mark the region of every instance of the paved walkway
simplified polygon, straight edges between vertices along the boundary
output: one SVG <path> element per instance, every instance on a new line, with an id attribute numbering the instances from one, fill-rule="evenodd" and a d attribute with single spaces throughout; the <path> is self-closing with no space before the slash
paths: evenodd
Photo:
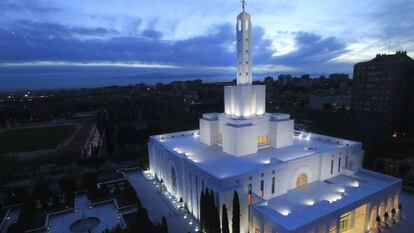
<path id="1" fill-rule="evenodd" d="M 14 208 L 16 209 L 12 209 L 9 214 L 9 220 L 7 220 L 5 224 L 1 230 L 0 232 L 2 233 L 6 233 L 9 227 L 14 224 L 18 221 L 18 219 L 20 212 L 20 208 Z"/>
<path id="2" fill-rule="evenodd" d="M 147 181 L 144 177 L 141 172 L 130 172 L 126 174 L 129 181 L 136 191 L 143 205 L 143 207 L 147 209 L 150 219 L 155 223 L 159 222 L 164 215 L 167 219 L 168 225 L 168 232 L 173 233 L 180 233 L 195 232 L 194 225 L 189 225 L 189 218 L 185 219 L 183 214 L 178 214 L 171 205 L 168 205 L 163 198 L 165 198 L 162 195 L 151 182 Z"/>
<path id="3" fill-rule="evenodd" d="M 402 191 L 400 197 L 400 202 L 402 206 L 402 214 L 403 220 L 391 226 L 390 228 L 379 231 L 377 232 L 386 233 L 413 233 L 414 231 L 414 193 L 410 193 Z"/>

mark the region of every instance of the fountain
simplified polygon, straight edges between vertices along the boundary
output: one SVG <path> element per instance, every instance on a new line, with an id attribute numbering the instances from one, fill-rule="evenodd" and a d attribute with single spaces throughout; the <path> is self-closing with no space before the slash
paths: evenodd
<path id="1" fill-rule="evenodd" d="M 84 211 L 82 211 L 82 215 L 80 219 L 77 220 L 70 225 L 70 231 L 76 233 L 85 233 L 92 232 L 92 230 L 98 226 L 100 222 L 100 219 L 96 217 L 85 217 Z"/>

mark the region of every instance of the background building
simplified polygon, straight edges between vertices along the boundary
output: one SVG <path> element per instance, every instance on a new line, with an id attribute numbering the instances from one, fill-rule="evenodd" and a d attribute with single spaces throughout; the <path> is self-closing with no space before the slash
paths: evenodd
<path id="1" fill-rule="evenodd" d="M 413 99 L 414 93 L 413 89 L 414 77 L 414 61 L 408 56 L 406 52 L 399 51 L 391 55 L 379 54 L 373 59 L 369 61 L 359 63 L 354 66 L 353 80 L 352 107 L 355 112 L 360 113 L 372 113 L 380 116 L 385 127 L 393 132 L 401 133 L 405 133 L 409 128 L 413 129 Z"/>

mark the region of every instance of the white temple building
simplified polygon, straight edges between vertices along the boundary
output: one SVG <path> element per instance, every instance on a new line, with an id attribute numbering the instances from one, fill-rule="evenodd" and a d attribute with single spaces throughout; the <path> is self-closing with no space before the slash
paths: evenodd
<path id="1" fill-rule="evenodd" d="M 225 107 L 224 113 L 207 113 L 202 116 L 198 130 L 151 136 L 148 146 L 149 152 L 150 172 L 159 179 L 163 179 L 168 190 L 178 198 L 183 198 L 185 205 L 195 217 L 199 219 L 200 193 L 207 187 L 215 192 L 217 206 L 221 209 L 222 205 L 227 204 L 229 223 L 231 227 L 233 194 L 236 189 L 240 197 L 240 205 L 241 213 L 240 228 L 243 233 L 275 232 L 279 233 L 292 232 L 316 233 L 335 232 L 365 232 L 375 227 L 377 218 L 384 219 L 385 211 L 391 216 L 392 209 L 398 210 L 398 204 L 401 181 L 395 178 L 362 169 L 362 162 L 364 154 L 361 143 L 307 132 L 294 131 L 294 121 L 287 113 L 266 113 L 265 85 L 252 85 L 251 32 L 251 17 L 244 9 L 237 17 L 236 29 L 237 35 L 237 85 L 224 87 Z"/>

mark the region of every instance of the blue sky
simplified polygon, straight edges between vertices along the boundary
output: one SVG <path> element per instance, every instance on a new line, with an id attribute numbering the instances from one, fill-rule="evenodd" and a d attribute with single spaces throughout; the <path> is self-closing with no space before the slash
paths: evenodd
<path id="1" fill-rule="evenodd" d="M 240 1 L 236 0 L 150 0 L 73 0 L 67 1 L 53 0 L 0 0 L 0 66 L 5 67 L 67 66 L 122 67 L 153 69 L 174 69 L 209 70 L 216 72 L 233 72 L 235 61 L 235 34 L 234 29 L 235 19 L 241 8 Z M 407 50 L 409 55 L 414 57 L 414 0 L 335 0 L 247 0 L 247 10 L 252 17 L 254 40 L 254 50 L 253 63 L 255 72 L 300 73 L 351 72 L 354 63 L 372 58 L 376 53 L 390 53 L 397 50 Z"/>

